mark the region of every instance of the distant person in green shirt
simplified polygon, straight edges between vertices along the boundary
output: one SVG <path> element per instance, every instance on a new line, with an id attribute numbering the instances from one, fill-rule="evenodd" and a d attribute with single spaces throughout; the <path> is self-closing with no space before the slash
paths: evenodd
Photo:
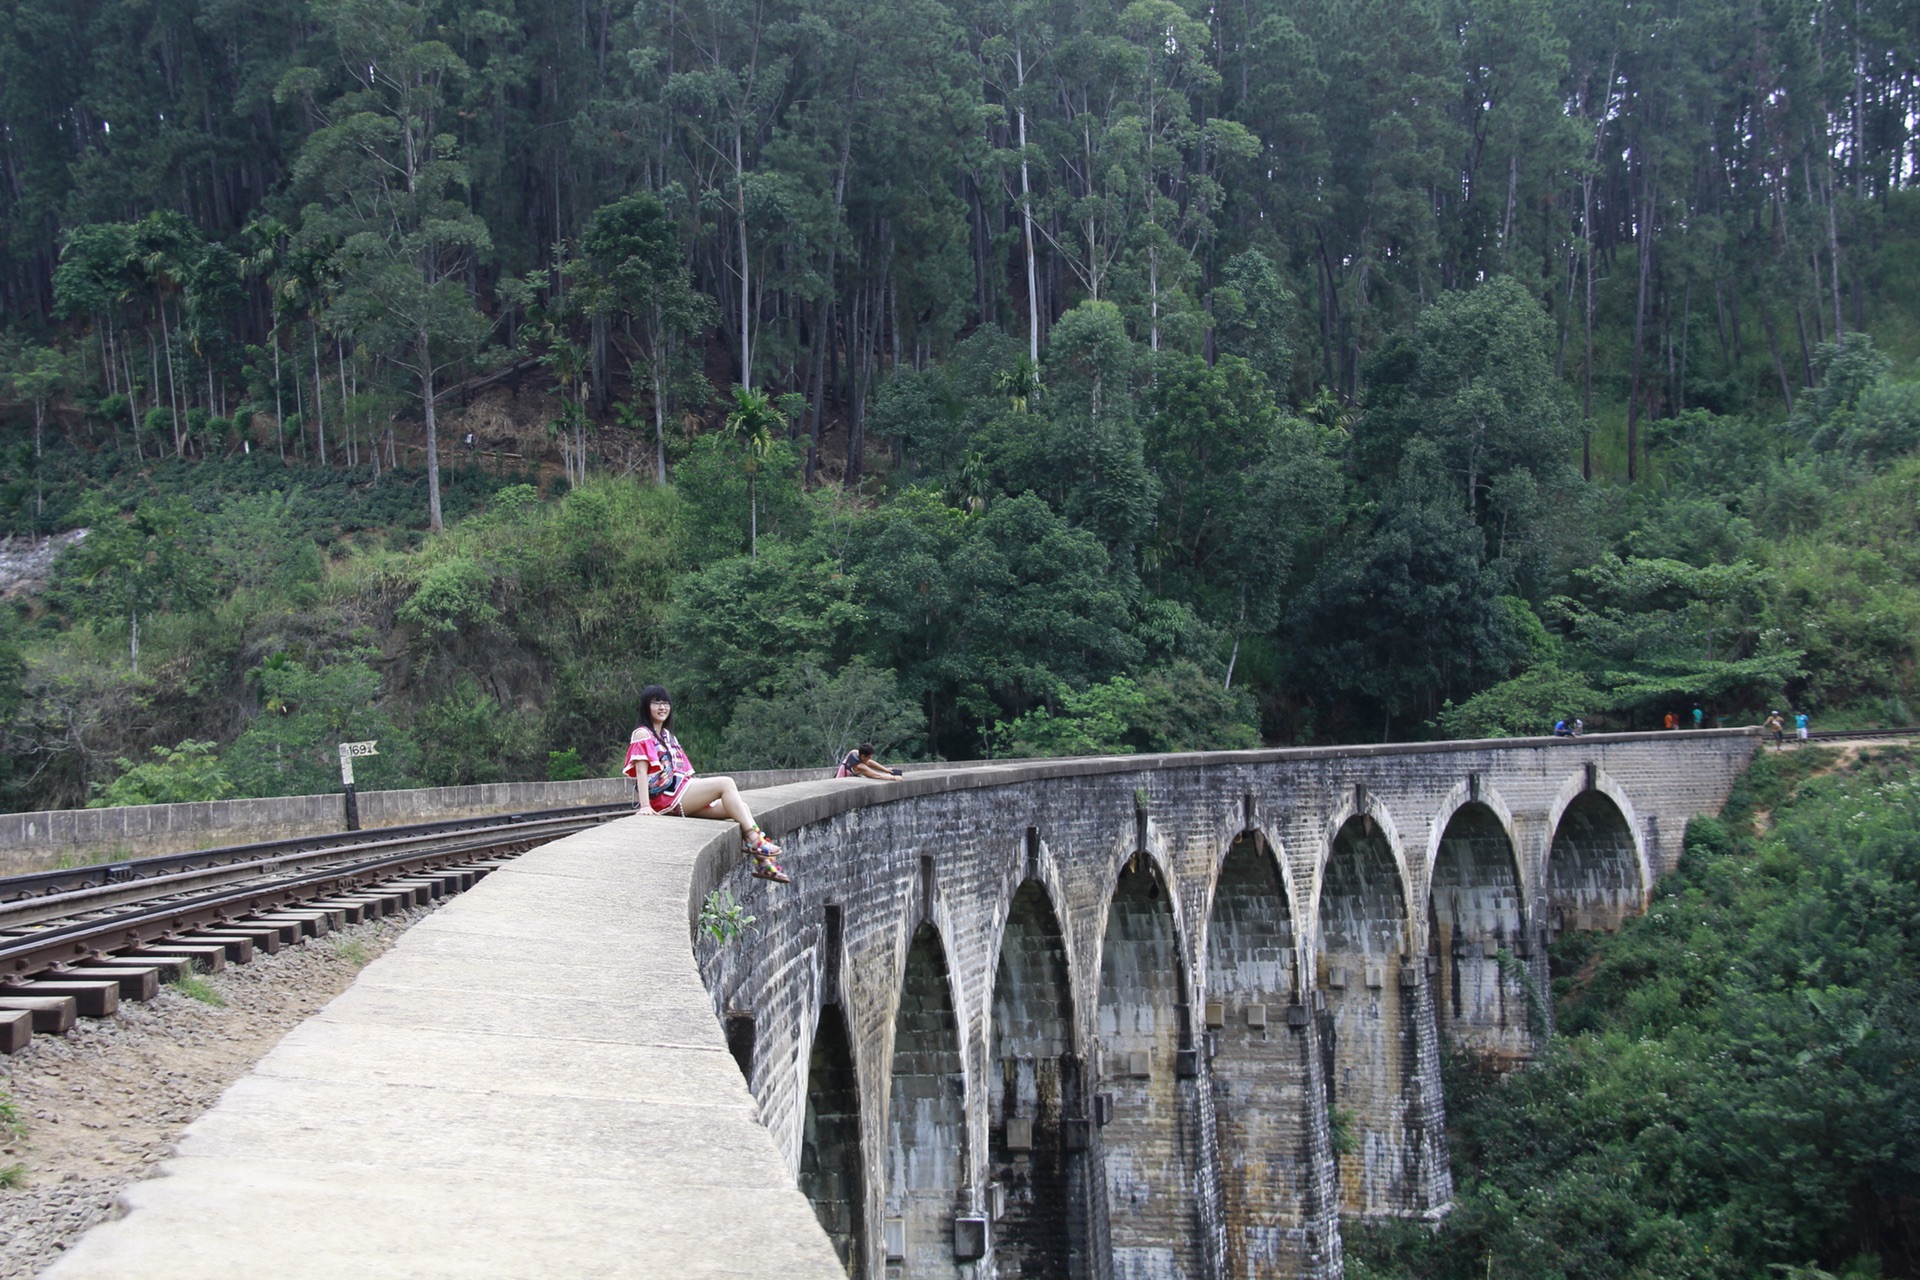
<path id="1" fill-rule="evenodd" d="M 1697 730 L 1703 729 L 1704 725 L 1704 711 L 1700 706 L 1696 705 L 1692 710 L 1693 727 Z"/>

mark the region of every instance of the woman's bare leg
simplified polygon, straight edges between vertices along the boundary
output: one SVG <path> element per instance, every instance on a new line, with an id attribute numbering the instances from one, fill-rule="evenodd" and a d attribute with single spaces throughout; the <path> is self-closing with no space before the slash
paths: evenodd
<path id="1" fill-rule="evenodd" d="M 705 777 L 696 776 L 682 792 L 681 809 L 685 816 L 718 820 L 733 820 L 745 833 L 756 826 L 754 818 L 731 776 Z"/>

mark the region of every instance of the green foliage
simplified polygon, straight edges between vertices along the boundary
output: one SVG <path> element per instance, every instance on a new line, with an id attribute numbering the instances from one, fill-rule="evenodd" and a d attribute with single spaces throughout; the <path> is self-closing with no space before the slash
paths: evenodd
<path id="1" fill-rule="evenodd" d="M 1762 757 L 1742 782 L 1726 820 L 1692 822 L 1680 871 L 1660 884 L 1649 912 L 1618 933 L 1556 952 L 1560 1036 L 1534 1068 L 1499 1079 L 1456 1061 L 1447 1082 L 1458 1200 L 1438 1234 L 1382 1230 L 1348 1235 L 1349 1265 L 1379 1276 L 1743 1277 L 1815 1267 L 1837 1274 L 1877 1275 L 1874 1256 L 1895 1257 L 1916 1226 L 1908 1190 L 1919 1172 L 1920 1090 L 1910 1066 L 1920 1046 L 1920 957 L 1913 922 L 1920 907 L 1920 774 L 1906 749 L 1886 749 L 1839 770 L 1834 754 L 1812 751 Z"/>
<path id="2" fill-rule="evenodd" d="M 563 750 L 548 751 L 546 777 L 548 781 L 571 781 L 584 779 L 592 775 L 581 760 L 577 748 L 569 747 Z"/>
<path id="3" fill-rule="evenodd" d="M 184 500 L 174 498 L 143 501 L 127 519 L 107 503 L 99 500 L 79 512 L 89 531 L 86 537 L 60 554 L 52 590 L 80 617 L 102 628 L 128 627 L 130 662 L 136 675 L 139 668 L 139 634 L 142 620 L 169 608 L 198 606 L 210 599 L 212 584 L 198 566 L 198 550 L 204 521 Z"/>
<path id="4" fill-rule="evenodd" d="M 754 931 L 757 917 L 747 912 L 743 906 L 734 899 L 729 889 L 723 887 L 711 890 L 703 902 L 698 921 L 699 928 L 722 947 Z"/>
<path id="5" fill-rule="evenodd" d="M 1006 723 L 997 731 L 997 754 L 1009 756 L 1069 756 L 1148 752 L 1251 749 L 1259 745 L 1250 698 L 1230 691 L 1191 662 L 1146 671 L 1138 681 L 1120 675 L 1082 691 L 1063 693 L 1057 713 L 1041 706 Z"/>
<path id="6" fill-rule="evenodd" d="M 1437 725 L 1444 737 L 1468 739 L 1542 735 L 1549 732 L 1559 719 L 1588 718 L 1596 708 L 1608 705 L 1607 699 L 1588 685 L 1581 674 L 1544 664 L 1476 693 L 1457 706 L 1448 701 L 1437 716 Z"/>
<path id="7" fill-rule="evenodd" d="M 469 556 L 456 553 L 433 563 L 422 576 L 413 594 L 397 612 L 398 619 L 432 633 L 453 632 L 476 626 L 485 627 L 496 621 L 500 615 L 490 602 L 493 576 L 488 568 Z"/>
<path id="8" fill-rule="evenodd" d="M 240 795 L 259 796 L 326 793 L 340 788 L 337 748 L 341 741 L 379 740 L 381 754 L 355 762 L 357 784 L 367 790 L 404 785 L 410 776 L 412 746 L 398 731 L 379 699 L 381 678 L 359 655 L 313 667 L 280 653 L 254 671 L 260 700 L 260 712 L 223 755 L 224 766 Z"/>
<path id="9" fill-rule="evenodd" d="M 835 764 L 862 741 L 872 742 L 881 758 L 917 756 L 924 729 L 924 716 L 912 699 L 901 695 L 897 675 L 874 667 L 866 658 L 857 656 L 830 677 L 810 658 L 778 677 L 772 696 L 743 698 L 736 705 L 723 739 L 722 763 L 729 768 L 819 768 Z"/>
<path id="10" fill-rule="evenodd" d="M 154 747 L 154 760 L 138 762 L 122 757 L 116 762 L 123 772 L 109 784 L 100 787 L 88 807 L 181 803 L 220 800 L 232 795 L 235 789 L 217 753 L 219 746 L 215 742 L 187 740 L 172 748 Z"/>
<path id="11" fill-rule="evenodd" d="M 514 780 L 531 774 L 539 753 L 539 725 L 535 718 L 502 706 L 496 698 L 486 693 L 472 676 L 462 673 L 452 688 L 421 710 L 410 727 L 410 738 L 419 743 L 432 745 L 432 749 L 420 752 L 416 775 L 424 785 L 455 786 Z"/>
<path id="12" fill-rule="evenodd" d="M 204 978 L 194 974 L 184 974 L 169 983 L 169 987 L 187 998 L 212 1007 L 226 1007 L 228 1002 L 213 985 Z"/>

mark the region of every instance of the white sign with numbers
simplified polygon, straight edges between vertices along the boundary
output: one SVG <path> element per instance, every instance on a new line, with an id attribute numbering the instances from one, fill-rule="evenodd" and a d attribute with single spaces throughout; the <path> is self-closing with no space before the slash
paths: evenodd
<path id="1" fill-rule="evenodd" d="M 356 757 L 377 756 L 377 739 L 363 742 L 340 743 L 338 747 L 343 786 L 354 786 L 354 778 L 352 760 Z"/>

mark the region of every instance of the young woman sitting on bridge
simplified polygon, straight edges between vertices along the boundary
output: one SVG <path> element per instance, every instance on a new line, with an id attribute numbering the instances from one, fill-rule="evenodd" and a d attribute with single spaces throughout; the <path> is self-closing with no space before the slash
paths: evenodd
<path id="1" fill-rule="evenodd" d="M 672 731 L 673 709 L 667 690 L 657 684 L 647 686 L 641 693 L 642 720 L 632 733 L 624 771 L 627 776 L 645 780 L 647 802 L 637 805 L 638 815 L 659 814 L 734 821 L 741 828 L 744 850 L 753 862 L 753 876 L 785 884 L 791 881 L 777 861 L 782 851 L 761 830 L 731 777 L 696 777 L 690 761 Z"/>

